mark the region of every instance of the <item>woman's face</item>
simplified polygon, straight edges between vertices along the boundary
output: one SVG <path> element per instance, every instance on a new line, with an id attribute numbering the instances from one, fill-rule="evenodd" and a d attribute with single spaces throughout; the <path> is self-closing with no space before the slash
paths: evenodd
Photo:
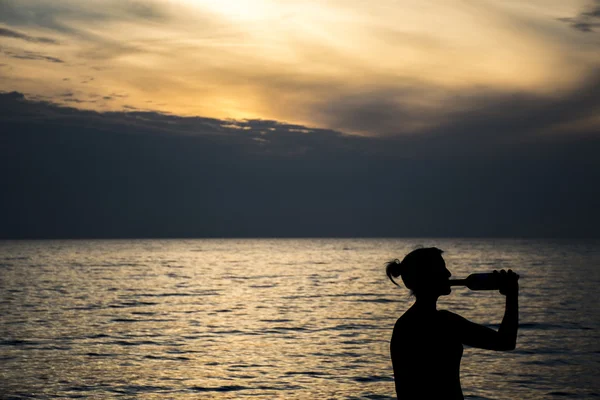
<path id="1" fill-rule="evenodd" d="M 452 275 L 447 268 L 444 260 L 441 255 L 431 261 L 427 268 L 423 268 L 424 276 L 419 277 L 419 279 L 422 283 L 420 292 L 438 296 L 451 294 L 451 289 L 449 283 L 449 279 Z"/>

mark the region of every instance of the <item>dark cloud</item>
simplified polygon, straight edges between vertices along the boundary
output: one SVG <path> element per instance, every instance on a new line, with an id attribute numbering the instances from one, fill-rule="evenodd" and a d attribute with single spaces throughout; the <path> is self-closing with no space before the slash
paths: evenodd
<path id="1" fill-rule="evenodd" d="M 0 26 L 0 36 L 21 39 L 26 41 L 35 43 L 54 44 L 58 44 L 59 42 L 53 39 L 44 37 L 40 37 L 30 36 L 20 32 L 6 28 Z"/>
<path id="2" fill-rule="evenodd" d="M 17 51 L 8 50 L 0 48 L 0 52 L 5 55 L 12 58 L 30 60 L 37 60 L 50 62 L 55 63 L 64 63 L 63 59 L 42 54 L 38 52 L 30 51 L 25 50 Z"/>
<path id="3" fill-rule="evenodd" d="M 153 21 L 164 21 L 170 19 L 171 15 L 159 2 L 145 1 L 134 1 L 130 0 L 128 1 L 119 1 L 118 3 L 122 9 L 122 12 L 126 15 L 130 15 L 135 18 Z"/>
<path id="4" fill-rule="evenodd" d="M 80 104 L 89 102 L 92 103 L 96 101 L 85 100 L 74 98 L 67 98 L 62 100 L 65 102 L 74 103 Z"/>
<path id="5" fill-rule="evenodd" d="M 171 58 L 177 41 L 166 37 L 159 39 L 154 38 L 124 37 L 114 34 L 112 26 L 132 25 L 155 29 L 180 29 L 189 33 L 190 29 L 210 39 L 215 35 L 222 37 L 223 35 L 241 38 L 243 30 L 231 26 L 229 22 L 215 18 L 214 14 L 207 11 L 203 12 L 196 10 L 191 11 L 190 6 L 183 3 L 158 0 L 139 1 L 135 0 L 80 1 L 64 0 L 0 0 L 0 22 L 25 35 L 34 36 L 28 32 L 31 28 L 58 32 L 61 37 L 68 37 L 69 42 L 81 44 L 76 55 L 79 59 L 86 59 L 90 64 L 90 68 L 98 70 L 111 69 L 115 66 L 108 66 L 111 59 L 137 54 L 162 54 Z M 93 65 L 99 63 L 106 65 Z"/>
<path id="6" fill-rule="evenodd" d="M 600 18 L 600 1 L 596 1 L 588 10 L 581 13 L 582 16 L 594 18 Z"/>
<path id="7" fill-rule="evenodd" d="M 587 19 L 583 14 L 578 18 L 560 18 L 559 20 L 563 22 L 569 23 L 571 27 L 582 32 L 594 32 L 594 28 L 600 27 L 600 22 L 592 22 Z"/>
<path id="8" fill-rule="evenodd" d="M 68 36 L 74 41 L 88 41 L 89 47 L 81 51 L 79 56 L 103 61 L 124 55 L 149 52 L 143 46 L 130 43 L 126 40 L 113 38 L 112 35 L 100 33 L 101 29 L 89 29 L 93 27 L 106 27 L 107 24 L 124 22 L 161 24 L 169 22 L 173 16 L 172 5 L 159 1 L 114 0 L 103 2 L 76 2 L 61 0 L 0 0 L 0 22 L 10 26 L 10 32 L 17 32 L 11 28 L 16 27 L 26 32 L 18 32 L 22 37 L 34 37 L 25 31 L 32 27 L 55 31 Z"/>
<path id="9" fill-rule="evenodd" d="M 155 1 L 117 0 L 104 2 L 99 6 L 93 2 L 78 3 L 75 7 L 73 2 L 61 0 L 17 0 L 0 0 L 0 21 L 9 25 L 22 26 L 40 26 L 66 33 L 83 33 L 70 25 L 68 21 L 79 21 L 89 23 L 103 23 L 116 21 L 137 20 L 145 20 L 157 22 L 170 20 L 171 14 L 162 2 Z"/>
<path id="10" fill-rule="evenodd" d="M 570 24 L 573 28 L 582 32 L 593 32 L 595 27 L 596 28 L 600 27 L 600 1 L 596 0 L 592 4 L 588 5 L 585 9 L 576 16 L 575 17 L 561 18 L 559 20 Z"/>
<path id="11" fill-rule="evenodd" d="M 598 236 L 600 192 L 595 187 L 600 178 L 600 132 L 595 128 L 552 134 L 531 133 L 578 117 L 577 109 L 595 99 L 592 90 L 556 103 L 544 102 L 532 106 L 530 97 L 516 96 L 495 103 L 498 109 L 480 109 L 480 118 L 458 113 L 445 134 L 435 131 L 421 134 L 371 138 L 347 135 L 339 132 L 265 120 L 236 121 L 135 111 L 100 113 L 30 101 L 18 93 L 0 94 L 0 168 L 4 191 L 0 199 L 0 237 L 143 237 L 352 236 L 514 236 L 563 237 Z M 538 126 L 534 121 L 544 116 L 548 121 Z M 501 115 L 511 116 L 503 124 Z"/>
<path id="12" fill-rule="evenodd" d="M 547 95 L 476 88 L 464 90 L 452 97 L 447 95 L 437 102 L 437 107 L 429 109 L 397 100 L 397 91 L 390 93 L 389 88 L 367 93 L 349 93 L 336 99 L 314 104 L 311 110 L 315 119 L 326 125 L 345 131 L 362 131 L 370 134 L 391 136 L 419 135 L 421 142 L 459 152 L 474 146 L 492 152 L 498 147 L 514 142 L 527 143 L 538 141 L 539 137 L 562 126 L 575 126 L 600 114 L 600 93 L 596 88 L 600 86 L 600 71 L 594 71 L 581 85 L 562 93 L 552 93 Z M 434 98 L 439 94 L 433 88 L 431 96 L 426 95 L 429 89 L 422 85 L 423 96 Z"/>

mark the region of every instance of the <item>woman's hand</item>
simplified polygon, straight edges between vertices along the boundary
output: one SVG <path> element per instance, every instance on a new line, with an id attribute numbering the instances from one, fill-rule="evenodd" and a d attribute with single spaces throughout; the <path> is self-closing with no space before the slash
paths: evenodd
<path id="1" fill-rule="evenodd" d="M 506 296 L 511 295 L 517 295 L 519 287 L 518 284 L 519 275 L 515 273 L 510 269 L 508 271 L 502 270 L 499 272 L 495 270 L 492 272 L 495 274 L 499 274 L 500 286 L 499 290 L 501 294 Z"/>
<path id="2" fill-rule="evenodd" d="M 506 296 L 506 303 L 504 316 L 497 332 L 485 326 L 471 322 L 453 313 L 446 311 L 441 311 L 442 315 L 447 316 L 458 330 L 462 343 L 474 347 L 502 351 L 507 351 L 515 349 L 516 345 L 518 326 L 518 283 L 519 275 L 510 270 L 493 271 L 494 276 L 500 281 L 499 292 Z"/>

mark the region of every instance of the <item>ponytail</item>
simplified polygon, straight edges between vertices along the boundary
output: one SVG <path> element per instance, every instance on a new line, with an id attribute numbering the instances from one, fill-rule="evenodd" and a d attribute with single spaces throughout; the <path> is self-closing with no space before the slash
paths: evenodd
<path id="1" fill-rule="evenodd" d="M 402 273 L 403 268 L 402 264 L 397 258 L 386 263 L 386 274 L 388 277 L 395 285 L 400 286 L 393 278 L 395 278 L 399 277 Z"/>
<path id="2" fill-rule="evenodd" d="M 386 274 L 395 285 L 400 286 L 394 279 L 401 276 L 405 286 L 413 292 L 415 291 L 418 285 L 418 275 L 417 271 L 422 267 L 426 267 L 433 262 L 437 262 L 443 252 L 442 250 L 434 247 L 428 248 L 418 248 L 407 254 L 401 262 L 397 259 L 392 260 L 386 263 Z"/>

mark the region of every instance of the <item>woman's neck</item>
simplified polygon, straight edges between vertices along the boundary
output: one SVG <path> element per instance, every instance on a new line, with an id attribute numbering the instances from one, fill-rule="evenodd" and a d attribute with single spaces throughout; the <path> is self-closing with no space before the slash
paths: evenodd
<path id="1" fill-rule="evenodd" d="M 421 296 L 416 298 L 416 300 L 413 307 L 419 310 L 429 312 L 433 311 L 437 311 L 437 303 L 438 297 Z"/>

